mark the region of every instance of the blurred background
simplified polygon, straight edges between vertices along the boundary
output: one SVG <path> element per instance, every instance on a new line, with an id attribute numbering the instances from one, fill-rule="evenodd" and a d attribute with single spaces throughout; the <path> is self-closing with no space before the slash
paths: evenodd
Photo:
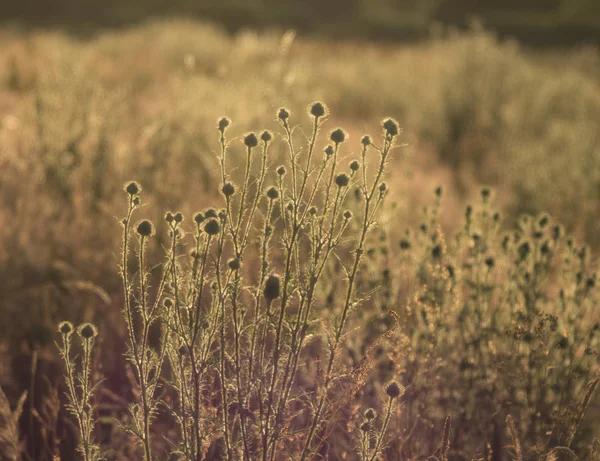
<path id="1" fill-rule="evenodd" d="M 267 128 L 277 130 L 274 113 L 282 105 L 290 108 L 297 124 L 307 124 L 306 105 L 322 99 L 332 110 L 328 129 L 340 125 L 348 130 L 355 154 L 362 134 L 380 134 L 379 119 L 394 116 L 403 128 L 406 146 L 395 154 L 390 181 L 401 230 L 417 222 L 438 184 L 446 191 L 441 221 L 448 231 L 460 226 L 466 205 L 477 199 L 481 186 L 493 186 L 495 204 L 511 227 L 520 215 L 548 211 L 576 239 L 597 249 L 600 244 L 600 0 L 581 0 L 22 0 L 0 2 L 0 277 L 0 383 L 13 406 L 24 388 L 30 390 L 27 408 L 37 408 L 39 417 L 27 416 L 29 459 L 43 459 L 62 438 L 53 432 L 59 411 L 49 403 L 60 387 L 62 373 L 54 343 L 59 320 L 94 321 L 103 334 L 103 374 L 108 377 L 122 369 L 122 303 L 117 265 L 121 231 L 117 218 L 127 210 L 122 185 L 128 179 L 143 184 L 144 215 L 160 223 L 164 210 L 180 210 L 188 214 L 219 202 L 215 153 L 218 143 L 216 120 L 225 114 L 233 120 L 232 137 Z M 163 229 L 153 250 L 158 259 L 167 237 Z M 240 143 L 235 140 L 232 155 L 241 155 Z M 113 386 L 114 395 L 129 395 Z"/>

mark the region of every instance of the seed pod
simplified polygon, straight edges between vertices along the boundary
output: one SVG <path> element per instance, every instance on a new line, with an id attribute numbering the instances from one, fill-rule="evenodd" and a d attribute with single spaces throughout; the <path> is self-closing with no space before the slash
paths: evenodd
<path id="1" fill-rule="evenodd" d="M 360 167 L 359 163 L 357 160 L 353 160 L 350 164 L 349 166 L 351 171 L 356 172 Z"/>
<path id="2" fill-rule="evenodd" d="M 361 144 L 366 147 L 367 146 L 371 145 L 372 142 L 370 136 L 366 135 L 361 139 Z"/>
<path id="3" fill-rule="evenodd" d="M 272 200 L 275 200 L 279 198 L 279 192 L 277 188 L 273 186 L 268 189 L 266 193 L 267 197 Z"/>

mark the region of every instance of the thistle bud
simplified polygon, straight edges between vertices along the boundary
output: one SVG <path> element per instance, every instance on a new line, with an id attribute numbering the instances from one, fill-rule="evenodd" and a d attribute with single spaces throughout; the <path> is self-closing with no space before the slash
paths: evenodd
<path id="1" fill-rule="evenodd" d="M 79 327 L 79 333 L 82 338 L 86 340 L 87 340 L 91 339 L 97 335 L 97 330 L 95 326 L 90 323 L 85 323 Z"/>
<path id="2" fill-rule="evenodd" d="M 213 236 L 218 234 L 220 230 L 220 226 L 218 221 L 216 219 L 212 218 L 205 224 L 204 229 L 204 231 L 209 235 Z"/>
<path id="3" fill-rule="evenodd" d="M 249 133 L 245 135 L 244 140 L 244 144 L 249 148 L 253 148 L 257 146 L 258 144 L 258 140 L 255 134 L 253 133 Z"/>
<path id="4" fill-rule="evenodd" d="M 342 129 L 338 128 L 331 132 L 330 137 L 331 141 L 335 143 L 336 145 L 344 142 L 347 136 L 346 132 Z"/>
<path id="5" fill-rule="evenodd" d="M 279 197 L 279 192 L 277 188 L 275 187 L 271 187 L 267 190 L 266 194 L 269 199 L 274 200 L 278 199 Z"/>
<path id="6" fill-rule="evenodd" d="M 278 275 L 272 274 L 267 279 L 265 283 L 264 292 L 265 299 L 268 301 L 272 301 L 280 296 L 281 293 L 280 278 Z"/>
<path id="7" fill-rule="evenodd" d="M 387 118 L 382 121 L 382 126 L 388 136 L 392 137 L 396 137 L 399 133 L 399 129 L 397 121 L 396 121 L 392 118 Z"/>
<path id="8" fill-rule="evenodd" d="M 394 399 L 398 397 L 401 393 L 402 392 L 400 386 L 397 382 L 391 382 L 386 388 L 385 393 L 392 399 Z"/>
<path id="9" fill-rule="evenodd" d="M 372 140 L 371 140 L 370 136 L 366 135 L 364 136 L 363 136 L 361 140 L 361 144 L 366 147 L 372 144 Z"/>
<path id="10" fill-rule="evenodd" d="M 284 166 L 279 166 L 277 170 L 277 174 L 280 176 L 284 176 L 286 174 L 286 170 Z"/>
<path id="11" fill-rule="evenodd" d="M 126 183 L 124 189 L 128 194 L 132 196 L 140 193 L 142 189 L 141 185 L 135 181 L 131 181 L 131 182 Z"/>
<path id="12" fill-rule="evenodd" d="M 64 335 L 69 336 L 73 331 L 73 325 L 72 323 L 67 321 L 62 321 L 64 322 L 59 323 L 58 328 L 60 333 Z"/>
<path id="13" fill-rule="evenodd" d="M 153 235 L 154 235 L 155 231 L 153 224 L 148 220 L 143 220 L 138 223 L 137 228 L 137 233 L 142 237 L 149 237 Z"/>
<path id="14" fill-rule="evenodd" d="M 336 185 L 341 188 L 342 187 L 347 187 L 349 183 L 349 177 L 345 174 L 343 173 L 336 176 L 335 181 Z"/>
<path id="15" fill-rule="evenodd" d="M 221 191 L 226 197 L 230 197 L 234 195 L 235 193 L 235 188 L 233 184 L 229 182 L 223 185 Z"/>
<path id="16" fill-rule="evenodd" d="M 277 116 L 279 120 L 285 124 L 290 116 L 290 112 L 285 108 L 280 108 Z"/>
<path id="17" fill-rule="evenodd" d="M 264 131 L 263 131 L 260 137 L 261 139 L 265 144 L 271 141 L 272 139 L 272 135 L 270 131 L 266 130 Z"/>
<path id="18" fill-rule="evenodd" d="M 353 160 L 350 164 L 349 166 L 351 171 L 355 172 L 359 170 L 360 166 L 358 161 L 357 160 Z"/>
<path id="19" fill-rule="evenodd" d="M 309 113 L 316 118 L 322 117 L 326 115 L 328 111 L 326 106 L 322 103 L 320 102 L 316 102 L 309 105 Z"/>
<path id="20" fill-rule="evenodd" d="M 223 134 L 226 129 L 231 123 L 230 119 L 226 117 L 223 117 L 219 120 L 218 125 L 218 130 Z"/>
<path id="21" fill-rule="evenodd" d="M 331 157 L 334 153 L 335 152 L 333 146 L 329 145 L 324 149 L 324 153 L 325 153 L 327 157 Z"/>

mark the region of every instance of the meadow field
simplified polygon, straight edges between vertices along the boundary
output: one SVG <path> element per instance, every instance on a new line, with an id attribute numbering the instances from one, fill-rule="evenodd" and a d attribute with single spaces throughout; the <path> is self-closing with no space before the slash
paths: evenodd
<path id="1" fill-rule="evenodd" d="M 408 44 L 305 36 L 284 28 L 230 33 L 210 23 L 176 19 L 154 21 L 82 37 L 58 31 L 3 27 L 0 35 L 0 460 L 259 460 L 600 461 L 600 320 L 597 253 L 600 247 L 600 52 L 594 45 L 533 50 L 509 39 L 500 39 L 476 23 L 463 32 L 435 26 L 426 40 Z"/>

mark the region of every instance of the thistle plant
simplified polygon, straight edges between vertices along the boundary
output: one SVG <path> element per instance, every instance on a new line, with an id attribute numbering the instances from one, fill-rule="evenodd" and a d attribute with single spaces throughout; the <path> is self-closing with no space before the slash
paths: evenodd
<path id="1" fill-rule="evenodd" d="M 284 164 L 273 169 L 269 149 L 276 136 L 269 131 L 243 135 L 244 163 L 238 178 L 233 177 L 228 167 L 232 142 L 227 135 L 232 121 L 223 117 L 217 124 L 220 153 L 222 208 L 208 208 L 194 215 L 188 232 L 182 213 L 167 212 L 165 220 L 171 240 L 156 288 L 151 291 L 144 250 L 155 229 L 147 219 L 132 225 L 133 214 L 140 206 L 141 186 L 133 181 L 125 185 L 129 208 L 124 219 L 122 272 L 125 300 L 124 314 L 129 338 L 128 358 L 134 369 L 139 402 L 132 404 L 129 430 L 138 437 L 146 460 L 153 460 L 151 426 L 160 404 L 158 387 L 175 396 L 164 404 L 180 428 L 180 441 L 171 441 L 172 453 L 190 460 L 204 460 L 209 450 L 219 449 L 224 460 L 274 460 L 296 451 L 300 459 L 308 459 L 318 451 L 325 424 L 334 413 L 331 402 L 334 385 L 344 374 L 337 357 L 351 314 L 366 296 L 354 287 L 368 239 L 388 189 L 382 177 L 400 131 L 394 119 L 384 119 L 382 143 L 378 146 L 367 136 L 361 141 L 361 156 L 345 170 L 341 165 L 342 150 L 349 137 L 341 128 L 329 132 L 329 141 L 320 157 L 317 145 L 329 110 L 318 101 L 307 108 L 312 122 L 302 159 L 296 146 L 299 130 L 293 125 L 290 111 L 282 107 L 277 114 L 287 155 Z M 343 266 L 345 294 L 333 311 L 334 322 L 322 329 L 314 322 L 320 309 L 323 277 L 333 263 Z M 319 337 L 326 366 L 320 376 L 311 377 L 304 358 L 307 346 L 313 347 Z M 347 196 L 353 184 L 363 192 L 362 210 L 350 211 Z M 130 275 L 131 232 L 137 235 L 138 274 Z M 156 324 L 161 332 L 158 346 L 150 346 L 150 330 Z M 299 377 L 314 381 L 314 391 L 308 392 L 296 384 Z M 183 251 L 187 235 L 192 236 L 189 257 Z M 391 402 L 386 415 L 386 427 L 391 413 Z M 210 400 L 218 402 L 215 409 L 207 405 Z M 350 229 L 357 235 L 348 239 Z"/>
<path id="2" fill-rule="evenodd" d="M 100 450 L 93 437 L 94 429 L 97 422 L 96 409 L 92 399 L 97 384 L 92 381 L 92 352 L 97 332 L 96 327 L 89 323 L 82 324 L 77 329 L 76 333 L 73 325 L 67 321 L 59 323 L 58 329 L 61 336 L 62 343 L 57 345 L 65 365 L 66 371 L 67 397 L 69 402 L 68 408 L 77 421 L 80 439 L 78 449 L 84 461 L 94 461 L 100 459 Z M 79 365 L 74 358 L 72 351 L 72 339 L 75 333 L 81 344 L 82 354 Z"/>

